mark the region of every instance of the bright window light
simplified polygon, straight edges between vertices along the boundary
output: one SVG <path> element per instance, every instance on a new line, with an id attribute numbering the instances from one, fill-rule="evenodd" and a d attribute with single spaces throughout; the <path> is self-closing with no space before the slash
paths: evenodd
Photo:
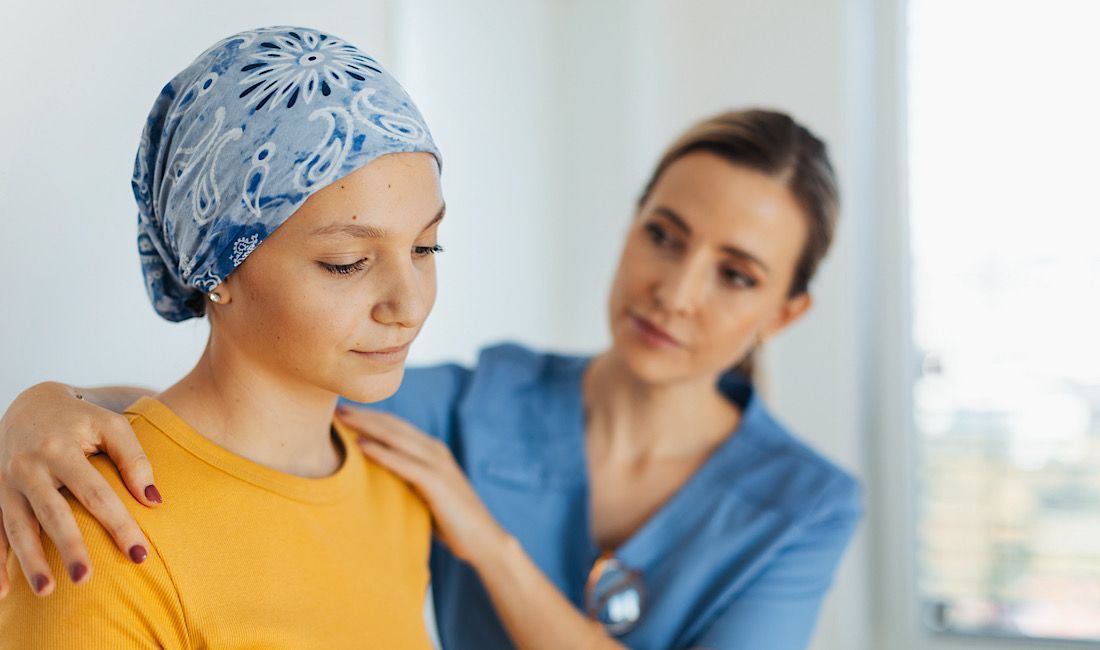
<path id="1" fill-rule="evenodd" d="M 922 371 L 913 388 L 921 460 L 919 469 L 918 584 L 927 626 L 942 633 L 1100 641 L 1100 1 L 910 0 L 909 5 L 909 95 L 910 203 L 915 345 L 923 356 Z"/>

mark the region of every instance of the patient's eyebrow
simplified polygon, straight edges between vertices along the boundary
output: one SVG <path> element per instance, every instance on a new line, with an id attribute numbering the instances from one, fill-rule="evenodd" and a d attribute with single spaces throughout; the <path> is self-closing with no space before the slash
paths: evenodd
<path id="1" fill-rule="evenodd" d="M 342 235 L 360 238 L 380 239 L 385 237 L 386 233 L 383 229 L 367 224 L 334 223 L 317 228 L 311 232 L 311 236 L 321 236 Z"/>
<path id="2" fill-rule="evenodd" d="M 311 236 L 324 236 L 341 235 L 359 238 L 378 239 L 384 239 L 387 235 L 386 230 L 370 224 L 348 223 L 333 223 L 317 228 L 311 232 Z M 441 221 L 445 213 L 446 207 L 444 204 L 438 212 L 424 228 L 426 230 Z"/>

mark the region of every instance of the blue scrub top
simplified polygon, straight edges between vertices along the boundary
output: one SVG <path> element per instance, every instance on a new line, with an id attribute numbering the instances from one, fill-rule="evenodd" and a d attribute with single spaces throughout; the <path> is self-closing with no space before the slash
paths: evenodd
<path id="1" fill-rule="evenodd" d="M 715 650 L 788 650 L 806 647 L 823 597 L 862 512 L 860 487 L 857 481 L 791 435 L 770 416 L 748 382 L 731 373 L 718 382 L 720 391 L 743 410 L 740 425 L 678 492 L 613 554 L 623 563 L 643 573 L 647 593 L 642 618 L 635 628 L 617 639 L 627 647 L 640 649 L 709 648 Z M 473 370 L 454 364 L 408 370 L 396 396 L 371 406 L 397 414 L 448 444 L 487 507 L 566 597 L 583 611 L 585 581 L 600 552 L 592 536 L 586 459 L 582 377 L 590 359 L 541 353 L 511 344 L 483 349 Z M 486 650 L 513 648 L 476 573 L 437 542 L 431 560 L 434 603 L 441 642 L 446 650 Z"/>

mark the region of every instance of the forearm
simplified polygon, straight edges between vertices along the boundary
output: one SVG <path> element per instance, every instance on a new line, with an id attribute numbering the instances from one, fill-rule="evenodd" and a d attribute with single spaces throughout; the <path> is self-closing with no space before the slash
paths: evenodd
<path id="1" fill-rule="evenodd" d="M 130 386 L 105 386 L 89 388 L 83 388 L 68 386 L 74 395 L 103 408 L 120 414 L 130 405 L 141 397 L 153 395 L 157 392 L 149 388 Z"/>
<path id="2" fill-rule="evenodd" d="M 485 586 L 501 620 L 516 646 L 522 650 L 557 650 L 561 649 L 606 650 L 625 648 L 607 635 L 600 624 L 585 617 L 568 601 L 530 558 L 516 539 L 504 533 L 495 545 L 494 552 L 485 553 L 471 562 Z"/>

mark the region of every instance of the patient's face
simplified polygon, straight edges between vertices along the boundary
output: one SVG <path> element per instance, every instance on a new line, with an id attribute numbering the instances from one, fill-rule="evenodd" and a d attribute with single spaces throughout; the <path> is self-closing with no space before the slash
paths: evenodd
<path id="1" fill-rule="evenodd" d="M 436 288 L 434 253 L 443 203 L 436 160 L 428 153 L 388 154 L 314 194 L 281 226 L 265 240 L 227 280 L 219 291 L 229 294 L 226 303 L 210 307 L 214 344 L 228 345 L 256 364 L 256 371 L 288 382 L 298 390 L 319 390 L 366 402 L 381 400 L 395 392 L 402 378 L 407 347 L 416 336 L 434 303 Z"/>

